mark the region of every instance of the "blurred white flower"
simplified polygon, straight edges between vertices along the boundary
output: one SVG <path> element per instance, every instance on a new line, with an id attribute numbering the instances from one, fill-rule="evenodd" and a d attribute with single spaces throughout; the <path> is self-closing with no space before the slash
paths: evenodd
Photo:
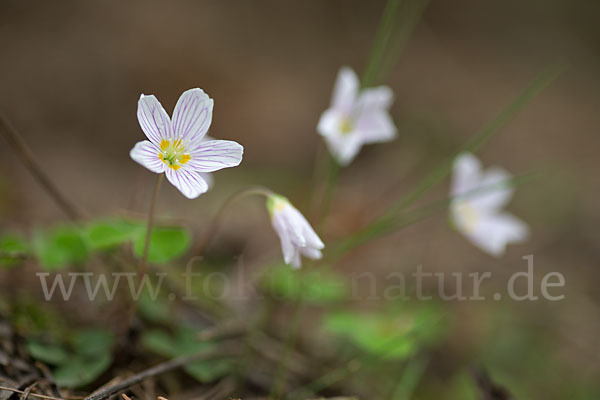
<path id="1" fill-rule="evenodd" d="M 313 259 L 320 259 L 322 256 L 321 251 L 324 247 L 323 243 L 304 216 L 284 197 L 279 195 L 273 194 L 268 197 L 267 202 L 267 207 L 271 217 L 272 225 L 280 238 L 285 264 L 289 264 L 298 269 L 301 265 L 301 255 Z"/>
<path id="2" fill-rule="evenodd" d="M 196 88 L 183 92 L 176 105 L 171 119 L 154 95 L 141 95 L 138 104 L 137 116 L 141 127 L 148 139 L 137 143 L 130 153 L 131 158 L 153 172 L 164 173 L 169 181 L 183 194 L 192 200 L 208 190 L 208 184 L 201 174 L 239 165 L 242 159 L 243 147 L 236 142 L 225 140 L 206 140 L 205 136 L 210 126 L 212 120 L 213 100 L 203 90 Z"/>
<path id="3" fill-rule="evenodd" d="M 494 256 L 501 256 L 505 251 L 507 243 L 524 241 L 528 236 L 528 228 L 526 224 L 510 214 L 501 212 L 502 207 L 508 203 L 514 191 L 507 181 L 511 175 L 501 168 L 493 167 L 483 171 L 479 160 L 473 155 L 469 153 L 462 153 L 455 159 L 453 167 L 453 176 L 451 190 L 453 198 L 450 207 L 451 217 L 455 227 L 480 249 Z"/>
<path id="4" fill-rule="evenodd" d="M 393 100 L 393 93 L 391 89 L 385 86 L 370 88 L 359 91 L 359 79 L 350 67 L 342 67 L 339 72 L 334 90 L 331 107 L 323 113 L 318 124 L 317 130 L 325 139 L 331 153 L 340 165 L 344 166 L 349 164 L 359 152 L 363 144 L 390 141 L 396 137 L 396 128 L 388 112 Z"/>

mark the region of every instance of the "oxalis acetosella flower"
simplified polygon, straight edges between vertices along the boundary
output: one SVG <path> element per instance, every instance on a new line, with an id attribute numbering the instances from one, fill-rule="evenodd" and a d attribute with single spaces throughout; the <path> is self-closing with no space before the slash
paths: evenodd
<path id="1" fill-rule="evenodd" d="M 526 224 L 512 215 L 501 210 L 509 201 L 514 191 L 508 182 L 511 175 L 500 167 L 492 167 L 484 171 L 479 160 L 473 155 L 469 153 L 463 153 L 456 158 L 453 165 L 453 176 L 451 190 L 453 198 L 450 207 L 451 218 L 455 228 L 468 238 L 471 242 L 484 251 L 495 256 L 504 255 L 506 244 L 524 241 L 528 236 L 528 228 Z"/>
<path id="2" fill-rule="evenodd" d="M 267 197 L 267 208 L 271 217 L 272 224 L 280 239 L 285 263 L 296 268 L 301 267 L 301 255 L 313 259 L 320 259 L 322 256 L 321 250 L 325 247 L 323 243 L 304 216 L 284 197 L 276 194 L 273 194 Z"/>
<path id="3" fill-rule="evenodd" d="M 340 165 L 346 166 L 354 159 L 364 144 L 390 141 L 396 137 L 396 128 L 389 114 L 389 109 L 393 101 L 393 92 L 389 87 L 382 86 L 360 90 L 359 80 L 354 71 L 348 67 L 342 67 L 338 74 L 334 89 L 331 106 L 322 115 L 318 124 L 317 130 L 324 138 L 330 152 Z"/>
<path id="4" fill-rule="evenodd" d="M 131 158 L 151 171 L 157 173 L 164 173 L 169 181 L 186 197 L 192 199 L 207 191 L 209 186 L 202 174 L 240 165 L 244 148 L 237 142 L 226 140 L 207 140 L 206 134 L 212 122 L 213 101 L 203 90 L 196 88 L 185 91 L 180 97 L 174 109 L 172 120 L 154 95 L 141 95 L 138 104 L 137 116 L 141 127 L 148 139 L 137 143 L 130 153 Z"/>

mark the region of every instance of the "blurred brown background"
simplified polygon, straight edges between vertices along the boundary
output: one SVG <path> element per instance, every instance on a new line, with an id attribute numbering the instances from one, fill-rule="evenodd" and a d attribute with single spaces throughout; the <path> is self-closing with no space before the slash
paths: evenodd
<path id="1" fill-rule="evenodd" d="M 532 241 L 510 248 L 507 258 L 492 261 L 448 228 L 444 215 L 360 249 L 337 267 L 350 271 L 367 268 L 384 273 L 421 264 L 428 270 L 494 270 L 500 286 L 507 276 L 526 267 L 521 255 L 534 254 L 539 274 L 559 270 L 567 277 L 567 299 L 556 304 L 509 304 L 500 313 L 498 303 L 450 305 L 459 325 L 449 347 L 457 353 L 479 354 L 509 336 L 517 362 L 498 367 L 506 373 L 537 380 L 539 398 L 554 398 L 554 385 L 580 385 L 562 373 L 568 370 L 586 383 L 600 376 L 598 345 L 600 300 L 597 288 L 600 253 L 599 169 L 600 83 L 600 2 L 588 0 L 533 0 L 527 1 L 433 0 L 387 82 L 397 94 L 392 113 L 399 127 L 399 138 L 392 144 L 369 146 L 343 174 L 325 236 L 342 234 L 357 228 L 407 190 L 507 104 L 545 67 L 560 60 L 568 66 L 562 76 L 480 152 L 484 165 L 500 164 L 516 174 L 541 169 L 544 177 L 518 190 L 510 209 L 532 226 Z M 198 229 L 227 194 L 246 184 L 263 184 L 288 195 L 302 209 L 308 209 L 316 154 L 320 141 L 315 129 L 320 113 L 328 106 L 334 78 L 341 65 L 350 65 L 360 73 L 364 68 L 384 2 L 338 0 L 270 1 L 2 1 L 0 5 L 0 108 L 20 131 L 46 170 L 73 200 L 91 215 L 146 211 L 155 176 L 129 159 L 128 150 L 143 137 L 135 115 L 139 94 L 155 94 L 170 113 L 181 91 L 200 86 L 216 101 L 210 136 L 238 141 L 246 147 L 242 167 L 215 173 L 216 189 L 194 201 L 188 201 L 169 185 L 164 185 L 159 206 L 162 215 L 191 218 L 191 225 Z M 22 166 L 5 141 L 0 141 L 0 212 L 2 228 L 27 230 L 61 220 L 63 216 Z M 247 250 L 257 258 L 264 250 L 276 257 L 279 251 L 262 210 L 251 206 L 234 211 L 228 224 L 242 227 L 233 234 L 241 237 L 258 225 L 265 233 L 248 240 Z M 518 371 L 519 355 L 529 348 L 541 371 Z M 550 334 L 550 355 L 530 346 Z M 430 196 L 430 200 L 445 195 L 446 185 Z"/>

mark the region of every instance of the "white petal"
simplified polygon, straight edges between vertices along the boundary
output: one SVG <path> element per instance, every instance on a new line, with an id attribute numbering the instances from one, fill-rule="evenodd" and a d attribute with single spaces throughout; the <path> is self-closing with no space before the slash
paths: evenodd
<path id="1" fill-rule="evenodd" d="M 356 156 L 362 147 L 362 142 L 360 137 L 354 133 L 342 135 L 334 135 L 325 137 L 328 148 L 330 152 L 340 165 L 345 166 L 349 164 Z"/>
<path id="2" fill-rule="evenodd" d="M 511 176 L 508 172 L 498 167 L 493 167 L 484 171 L 483 176 L 479 185 L 480 190 L 476 190 L 473 196 L 468 196 L 469 202 L 476 208 L 485 212 L 492 213 L 499 211 L 502 207 L 508 203 L 514 191 L 514 187 L 510 186 L 509 180 Z"/>
<path id="3" fill-rule="evenodd" d="M 320 249 L 324 248 L 324 244 L 315 232 L 310 224 L 303 214 L 298 211 L 294 206 L 290 205 L 289 215 L 291 220 L 293 220 L 294 225 L 300 227 L 300 233 L 304 240 L 306 246 L 315 248 Z"/>
<path id="4" fill-rule="evenodd" d="M 475 156 L 470 153 L 461 153 L 455 158 L 453 165 L 453 175 L 452 179 L 451 192 L 453 196 L 464 194 L 478 187 L 481 179 L 481 165 L 479 160 Z"/>
<path id="5" fill-rule="evenodd" d="M 294 255 L 291 261 L 291 266 L 296 269 L 300 268 L 301 266 L 301 261 L 300 252 L 297 247 L 295 250 L 296 250 Z"/>
<path id="6" fill-rule="evenodd" d="M 298 223 L 298 221 L 294 212 L 295 208 L 289 203 L 283 210 L 279 212 L 280 217 L 286 230 L 288 236 L 293 244 L 298 247 L 302 247 L 306 246 L 306 240 L 302 233 L 302 225 Z"/>
<path id="7" fill-rule="evenodd" d="M 214 179 L 211 173 L 199 173 L 202 178 L 206 183 L 208 187 L 209 191 L 211 189 L 214 183 Z"/>
<path id="8" fill-rule="evenodd" d="M 243 146 L 236 142 L 225 140 L 213 140 L 209 141 L 201 142 L 196 148 L 191 151 L 191 158 L 188 164 L 190 168 L 202 172 L 212 172 L 223 168 L 232 167 L 239 165 L 242 159 L 243 151 Z"/>
<path id="9" fill-rule="evenodd" d="M 356 121 L 355 131 L 359 134 L 362 139 L 363 143 L 374 143 L 392 141 L 396 136 L 396 128 L 389 114 L 385 111 L 363 109 Z"/>
<path id="10" fill-rule="evenodd" d="M 180 97 L 175 107 L 173 114 L 173 130 L 177 137 L 185 139 L 191 142 L 201 139 L 207 132 L 212 121 L 212 115 L 214 102 L 202 89 L 196 88 L 185 91 Z"/>
<path id="11" fill-rule="evenodd" d="M 286 264 L 290 264 L 295 257 L 297 250 L 293 243 L 289 233 L 288 228 L 281 214 L 275 214 L 272 219 L 272 224 L 280 239 L 284 260 Z"/>
<path id="12" fill-rule="evenodd" d="M 168 139 L 172 137 L 171 121 L 168 115 L 160 103 L 154 95 L 144 95 L 142 94 L 138 102 L 138 106 L 137 115 L 140 126 L 150 141 L 159 145 L 162 139 Z"/>
<path id="13" fill-rule="evenodd" d="M 184 169 L 175 170 L 171 168 L 166 168 L 165 173 L 169 181 L 185 196 L 190 199 L 193 199 L 204 193 L 208 190 L 207 184 L 197 172 Z"/>
<path id="14" fill-rule="evenodd" d="M 483 250 L 494 256 L 500 256 L 504 254 L 506 245 L 509 243 L 524 241 L 528 236 L 528 229 L 526 224 L 519 219 L 507 213 L 489 216 L 481 220 L 477 225 L 474 231 L 468 235 L 472 242 Z"/>
<path id="15" fill-rule="evenodd" d="M 317 126 L 317 130 L 319 134 L 325 137 L 330 136 L 337 136 L 342 135 L 341 129 L 342 123 L 344 116 L 342 113 L 333 109 L 328 109 L 322 113 L 319 122 Z"/>
<path id="16" fill-rule="evenodd" d="M 376 110 L 385 111 L 389 109 L 394 99 L 393 91 L 388 86 L 381 86 L 379 87 L 364 89 L 361 93 L 357 102 L 359 110 Z"/>
<path id="17" fill-rule="evenodd" d="M 354 106 L 359 88 L 359 79 L 351 68 L 347 67 L 342 67 L 339 72 L 336 81 L 332 101 L 332 108 L 343 112 L 349 114 Z"/>
<path id="18" fill-rule="evenodd" d="M 313 259 L 320 259 L 322 258 L 322 254 L 320 250 L 310 247 L 304 247 L 306 248 L 301 248 L 300 251 L 304 256 Z"/>
<path id="19" fill-rule="evenodd" d="M 160 173 L 164 172 L 165 168 L 165 164 L 160 160 L 159 155 L 159 147 L 148 140 L 138 142 L 130 151 L 130 156 L 133 160 L 137 162 L 151 171 L 156 173 Z"/>

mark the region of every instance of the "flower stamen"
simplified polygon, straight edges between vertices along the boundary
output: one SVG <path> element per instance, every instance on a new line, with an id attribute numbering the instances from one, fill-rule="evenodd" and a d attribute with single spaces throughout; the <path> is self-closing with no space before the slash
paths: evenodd
<path id="1" fill-rule="evenodd" d="M 171 140 L 162 139 L 160 146 L 161 150 L 158 155 L 159 159 L 163 162 L 170 168 L 177 170 L 183 165 L 190 161 L 191 157 L 186 151 L 181 139 L 171 141 Z"/>

